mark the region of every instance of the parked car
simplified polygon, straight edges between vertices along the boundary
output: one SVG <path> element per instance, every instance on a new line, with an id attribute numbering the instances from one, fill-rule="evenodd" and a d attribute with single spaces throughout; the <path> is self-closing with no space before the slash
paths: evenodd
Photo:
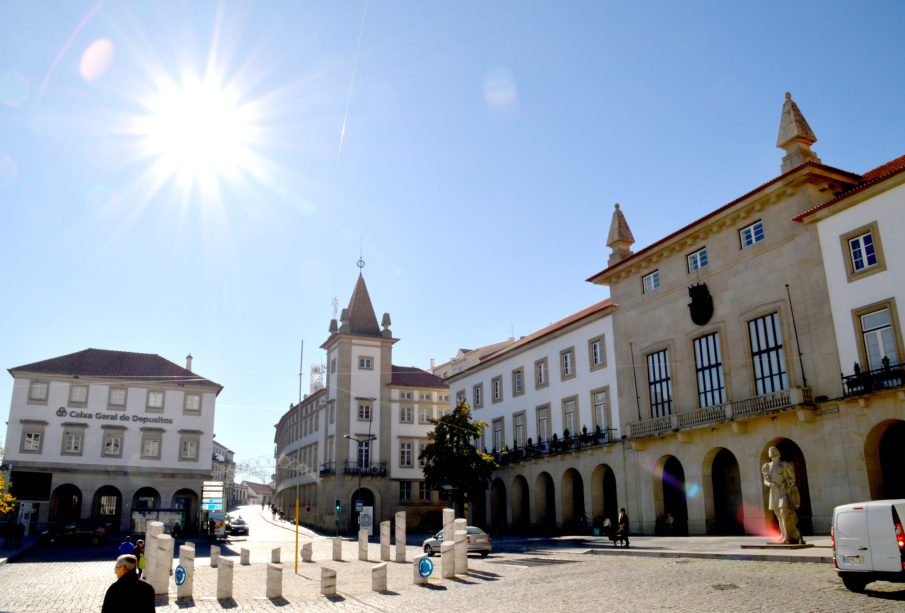
<path id="1" fill-rule="evenodd" d="M 227 524 L 226 530 L 229 535 L 249 535 L 248 525 L 243 518 L 239 517 L 234 519 L 230 519 Z"/>
<path id="2" fill-rule="evenodd" d="M 88 544 L 97 545 L 105 542 L 109 531 L 109 526 L 90 522 L 72 522 L 56 528 L 43 531 L 39 536 L 38 541 L 45 544 Z"/>
<path id="3" fill-rule="evenodd" d="M 901 519 L 905 516 L 905 499 L 894 500 L 882 500 L 842 505 L 835 508 L 831 530 L 834 566 L 845 587 L 854 592 L 862 592 L 867 584 L 876 580 L 905 583 L 905 533 Z"/>
<path id="4" fill-rule="evenodd" d="M 480 528 L 473 526 L 467 526 L 466 544 L 468 553 L 479 553 L 482 557 L 486 557 L 492 552 L 492 539 L 490 535 L 485 532 Z M 432 537 L 426 539 L 423 543 L 423 550 L 428 556 L 432 556 L 436 553 L 440 553 L 441 549 L 441 545 L 444 539 L 444 533 L 442 529 Z"/>

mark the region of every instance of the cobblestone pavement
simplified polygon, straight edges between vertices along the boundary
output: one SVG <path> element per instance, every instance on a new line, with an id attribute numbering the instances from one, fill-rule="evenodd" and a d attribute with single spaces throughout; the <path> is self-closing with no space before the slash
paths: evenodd
<path id="1" fill-rule="evenodd" d="M 469 558 L 470 573 L 453 580 L 439 580 L 439 559 L 434 557 L 435 573 L 428 587 L 412 586 L 412 564 L 389 562 L 388 592 L 370 592 L 370 563 L 357 561 L 357 543 L 344 542 L 344 562 L 330 562 L 330 540 L 318 539 L 315 546 L 315 564 L 300 564 L 300 576 L 294 576 L 292 559 L 284 564 L 283 598 L 273 601 L 264 598 L 266 564 L 270 559 L 270 543 L 250 543 L 252 565 L 242 567 L 238 561 L 239 547 L 245 543 L 234 543 L 224 550 L 224 557 L 234 559 L 234 599 L 220 602 L 215 599 L 216 571 L 198 549 L 193 602 L 176 602 L 173 581 L 168 596 L 158 596 L 158 611 L 425 611 L 429 610 L 482 611 L 644 611 L 902 611 L 905 607 L 905 586 L 874 582 L 864 595 L 846 591 L 830 566 L 824 564 L 636 557 L 593 556 L 574 551 L 554 551 L 519 554 L 495 554 L 486 559 Z M 58 612 L 99 611 L 106 588 L 114 580 L 113 557 L 81 561 L 19 561 L 0 566 L 0 611 L 35 611 Z M 339 595 L 330 599 L 319 594 L 320 565 L 337 569 Z M 379 545 L 371 544 L 369 551 L 372 560 L 379 556 Z M 283 546 L 283 559 L 291 555 L 292 547 Z M 410 557 L 419 551 L 410 546 Z"/>

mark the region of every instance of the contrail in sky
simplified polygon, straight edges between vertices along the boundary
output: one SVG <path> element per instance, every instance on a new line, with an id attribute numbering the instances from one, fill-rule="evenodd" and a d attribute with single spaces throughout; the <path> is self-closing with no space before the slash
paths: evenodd
<path id="1" fill-rule="evenodd" d="M 334 179 L 338 173 L 346 127 L 356 71 L 358 58 L 368 4 L 368 0 L 365 0 L 358 39 L 353 64 L 353 68 L 344 116 L 341 131 L 334 176 Z"/>

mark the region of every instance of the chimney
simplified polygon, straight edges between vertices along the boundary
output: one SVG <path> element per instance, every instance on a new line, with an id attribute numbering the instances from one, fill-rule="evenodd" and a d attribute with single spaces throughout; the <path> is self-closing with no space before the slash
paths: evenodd
<path id="1" fill-rule="evenodd" d="M 430 360 L 430 365 L 431 371 L 433 371 L 435 367 L 435 360 L 436 359 L 432 358 Z"/>
<path id="2" fill-rule="evenodd" d="M 193 359 L 191 354 L 186 355 L 186 367 L 185 365 L 186 370 L 191 371 L 192 371 L 192 361 Z"/>

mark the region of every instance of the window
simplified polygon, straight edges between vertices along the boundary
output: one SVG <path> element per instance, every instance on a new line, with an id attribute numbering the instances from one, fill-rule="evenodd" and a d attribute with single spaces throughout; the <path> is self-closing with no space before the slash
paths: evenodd
<path id="1" fill-rule="evenodd" d="M 465 390 L 460 390 L 456 392 L 455 396 L 457 405 L 466 402 Z"/>
<path id="2" fill-rule="evenodd" d="M 109 389 L 108 404 L 109 408 L 114 409 L 124 409 L 126 404 L 127 394 L 126 388 L 122 387 L 112 387 Z"/>
<path id="3" fill-rule="evenodd" d="M 44 427 L 32 424 L 26 424 L 23 428 L 20 450 L 23 453 L 35 453 L 40 454 L 42 450 Z"/>
<path id="4" fill-rule="evenodd" d="M 538 389 L 549 386 L 547 370 L 548 372 L 548 362 L 546 357 L 535 361 L 534 365 L 535 381 L 535 388 Z"/>
<path id="5" fill-rule="evenodd" d="M 102 456 L 107 457 L 113 457 L 118 458 L 122 457 L 122 443 L 123 437 L 122 432 L 118 431 L 104 433 Z"/>
<path id="6" fill-rule="evenodd" d="M 519 368 L 512 371 L 512 396 L 518 396 L 524 393 L 523 377 L 524 378 L 524 368 Z"/>
<path id="7" fill-rule="evenodd" d="M 849 246 L 853 271 L 858 272 L 877 264 L 877 257 L 873 241 L 872 234 L 869 232 L 849 240 Z"/>
<path id="8" fill-rule="evenodd" d="M 428 407 L 419 407 L 419 424 L 429 424 L 433 418 L 433 412 L 432 408 Z"/>
<path id="9" fill-rule="evenodd" d="M 197 460 L 198 456 L 198 441 L 194 439 L 182 439 L 180 446 L 180 460 Z"/>
<path id="10" fill-rule="evenodd" d="M 425 459 L 421 456 L 424 449 L 429 443 L 425 440 L 421 440 L 418 444 L 418 466 L 423 469 L 425 465 Z"/>
<path id="11" fill-rule="evenodd" d="M 563 436 L 566 436 L 566 431 L 573 436 L 578 434 L 579 418 L 577 408 L 577 398 L 574 397 L 562 400 L 563 416 Z"/>
<path id="12" fill-rule="evenodd" d="M 99 497 L 98 511 L 100 516 L 114 516 L 118 515 L 117 495 L 103 495 Z"/>
<path id="13" fill-rule="evenodd" d="M 560 361 L 561 379 L 563 380 L 571 378 L 575 376 L 575 355 L 574 346 L 560 352 Z"/>
<path id="14" fill-rule="evenodd" d="M 142 433 L 141 459 L 160 459 L 161 455 L 161 445 L 162 431 L 148 431 Z"/>
<path id="15" fill-rule="evenodd" d="M 499 402 L 503 400 L 502 381 L 502 376 L 498 376 L 493 378 L 491 382 L 492 394 L 492 401 L 495 403 Z"/>
<path id="16" fill-rule="evenodd" d="M 762 241 L 765 237 L 764 228 L 762 223 L 760 220 L 744 228 L 739 231 L 740 243 L 742 248 L 746 248 Z"/>
<path id="17" fill-rule="evenodd" d="M 687 267 L 689 273 L 697 271 L 707 266 L 708 264 L 708 256 L 706 248 L 701 248 L 687 256 Z"/>
<path id="18" fill-rule="evenodd" d="M 68 427 L 64 429 L 61 453 L 64 455 L 82 455 L 82 448 L 84 429 L 82 428 Z"/>
<path id="19" fill-rule="evenodd" d="M 588 341 L 588 347 L 590 368 L 592 371 L 602 368 L 606 366 L 606 362 L 604 350 L 604 337 L 600 336 L 592 339 Z"/>
<path id="20" fill-rule="evenodd" d="M 594 426 L 602 431 L 606 431 L 611 425 L 612 421 L 610 413 L 610 409 L 608 399 L 608 390 L 606 389 L 592 391 Z"/>
<path id="21" fill-rule="evenodd" d="M 164 392 L 160 391 L 148 391 L 147 398 L 147 410 L 152 411 L 162 411 L 164 408 Z"/>
<path id="22" fill-rule="evenodd" d="M 329 424 L 333 424 L 335 420 L 335 401 L 330 401 L 330 403 L 328 406 L 328 418 Z"/>
<path id="23" fill-rule="evenodd" d="M 432 394 L 430 393 L 420 393 L 419 398 L 423 401 L 431 401 L 432 399 Z"/>
<path id="24" fill-rule="evenodd" d="M 38 402 L 47 403 L 49 384 L 43 381 L 30 381 L 28 400 L 31 402 Z"/>
<path id="25" fill-rule="evenodd" d="M 497 451 L 501 451 L 505 445 L 504 430 L 504 423 L 502 417 L 493 420 L 492 429 L 493 427 L 493 449 Z"/>
<path id="26" fill-rule="evenodd" d="M 552 436 L 552 425 L 550 417 L 550 409 L 548 404 L 537 408 L 538 436 L 538 443 L 550 440 Z"/>
<path id="27" fill-rule="evenodd" d="M 412 501 L 412 481 L 399 481 L 400 493 L 399 500 L 404 503 Z"/>
<path id="28" fill-rule="evenodd" d="M 698 394 L 698 406 L 702 408 L 725 403 L 726 401 L 719 332 L 717 332 L 694 340 L 695 363 Z"/>
<path id="29" fill-rule="evenodd" d="M 413 467 L 413 443 L 409 441 L 400 442 L 400 468 L 409 468 Z"/>
<path id="30" fill-rule="evenodd" d="M 442 407 L 438 409 L 438 418 L 442 418 L 446 416 L 450 415 L 451 411 L 449 407 Z"/>
<path id="31" fill-rule="evenodd" d="M 660 271 L 656 270 L 642 277 L 642 283 L 643 293 L 649 293 L 656 289 L 660 287 L 660 279 L 659 272 Z"/>
<path id="32" fill-rule="evenodd" d="M 70 391 L 69 400 L 70 404 L 74 404 L 83 405 L 87 403 L 88 397 L 88 385 L 70 385 Z"/>
<path id="33" fill-rule="evenodd" d="M 184 400 L 184 413 L 195 414 L 199 414 L 201 411 L 201 398 L 200 394 L 190 393 L 186 393 Z"/>
<path id="34" fill-rule="evenodd" d="M 479 408 L 483 407 L 483 384 L 481 383 L 473 386 L 473 400 L 475 408 Z"/>
<path id="35" fill-rule="evenodd" d="M 422 502 L 431 502 L 432 498 L 432 493 L 431 489 L 427 486 L 426 482 L 422 481 L 419 484 L 419 500 Z"/>
<path id="36" fill-rule="evenodd" d="M 856 229 L 840 237 L 846 263 L 846 269 L 848 281 L 853 281 L 863 276 L 867 276 L 886 269 L 885 262 L 878 225 L 875 221 L 865 226 Z"/>
<path id="37" fill-rule="evenodd" d="M 329 372 L 332 373 L 336 373 L 337 367 L 337 363 L 335 358 L 332 358 L 330 364 L 330 368 Z"/>
<path id="38" fill-rule="evenodd" d="M 358 360 L 358 368 L 364 370 L 373 370 L 373 358 L 368 356 L 360 356 Z"/>
<path id="39" fill-rule="evenodd" d="M 414 409 L 413 407 L 400 407 L 400 423 L 413 423 Z"/>
<path id="40" fill-rule="evenodd" d="M 667 348 L 660 351 L 646 355 L 649 390 L 651 409 L 651 414 L 654 418 L 672 415 L 672 394 L 669 364 L 669 353 Z"/>
<path id="41" fill-rule="evenodd" d="M 401 391 L 399 397 L 404 400 L 412 400 L 413 398 L 413 392 L 409 391 Z"/>
<path id="42" fill-rule="evenodd" d="M 363 422 L 367 422 L 371 421 L 371 405 L 366 403 L 359 403 L 358 408 L 358 421 Z"/>
<path id="43" fill-rule="evenodd" d="M 525 446 L 526 441 L 525 412 L 520 412 L 513 415 L 514 443 L 514 447 L 518 448 Z"/>
<path id="44" fill-rule="evenodd" d="M 758 396 L 786 389 L 788 385 L 784 353 L 778 313 L 773 313 L 763 317 L 748 321 L 750 347 L 755 381 L 755 391 Z"/>
<path id="45" fill-rule="evenodd" d="M 449 395 L 447 394 L 440 394 L 438 399 L 439 399 L 440 402 L 449 402 Z"/>
<path id="46" fill-rule="evenodd" d="M 882 308 L 868 307 L 872 310 L 858 312 L 857 317 L 863 343 L 861 348 L 862 362 L 866 362 L 867 368 L 873 370 L 883 368 L 883 359 L 888 357 L 889 365 L 894 366 L 899 364 L 899 352 L 897 346 L 895 328 L 891 314 L 890 303 L 886 303 Z"/>
<path id="47" fill-rule="evenodd" d="M 358 465 L 360 469 L 367 469 L 370 465 L 370 451 L 371 441 L 366 441 L 357 443 L 358 451 L 357 449 L 358 461 Z"/>

